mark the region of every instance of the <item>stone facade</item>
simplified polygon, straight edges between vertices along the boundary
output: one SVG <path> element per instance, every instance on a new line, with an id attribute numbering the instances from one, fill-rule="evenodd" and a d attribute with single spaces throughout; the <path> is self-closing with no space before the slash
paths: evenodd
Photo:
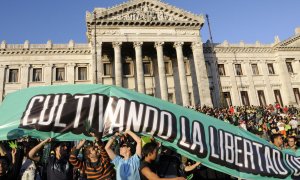
<path id="1" fill-rule="evenodd" d="M 300 66 L 300 37 L 299 32 L 286 41 L 280 42 L 278 38 L 273 44 L 263 45 L 258 42 L 252 45 L 242 43 L 235 45 L 225 41 L 220 44 L 202 43 L 200 31 L 204 23 L 204 17 L 187 12 L 157 0 L 133 0 L 110 8 L 95 8 L 93 13 L 86 12 L 87 35 L 89 42 L 85 44 L 77 44 L 72 40 L 67 44 L 53 44 L 50 40 L 45 44 L 30 44 L 29 40 L 21 44 L 8 44 L 3 40 L 0 47 L 0 101 L 9 93 L 24 88 L 36 86 L 87 83 L 111 84 L 133 90 L 186 106 L 199 104 L 213 106 L 219 106 L 227 103 L 235 105 L 242 105 L 251 104 L 255 105 L 272 103 L 279 101 L 284 104 L 299 104 L 299 93 L 300 79 L 298 74 Z"/>

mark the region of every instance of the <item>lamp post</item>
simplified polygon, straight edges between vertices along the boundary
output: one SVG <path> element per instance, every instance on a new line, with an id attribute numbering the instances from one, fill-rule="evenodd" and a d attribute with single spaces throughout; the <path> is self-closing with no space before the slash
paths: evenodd
<path id="1" fill-rule="evenodd" d="M 94 49 L 95 63 L 95 83 L 98 84 L 98 77 L 97 73 L 98 75 L 97 62 L 97 41 L 96 30 L 97 26 L 95 25 L 97 25 L 96 20 L 96 11 L 94 11 L 94 45 L 95 51 Z"/>

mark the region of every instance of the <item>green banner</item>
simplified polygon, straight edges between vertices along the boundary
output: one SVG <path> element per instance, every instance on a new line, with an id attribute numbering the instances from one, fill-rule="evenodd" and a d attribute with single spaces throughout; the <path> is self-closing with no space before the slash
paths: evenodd
<path id="1" fill-rule="evenodd" d="M 13 139 L 28 136 L 44 139 L 50 137 L 60 140 L 67 141 L 80 140 L 88 137 L 88 131 L 92 129 L 108 137 L 115 132 L 130 129 L 136 133 L 152 135 L 166 146 L 172 148 L 181 154 L 195 161 L 200 161 L 206 166 L 233 176 L 248 179 L 295 179 L 300 178 L 300 158 L 295 152 L 278 150 L 275 146 L 251 133 L 217 119 L 177 105 L 146 95 L 114 86 L 96 85 L 66 85 L 61 86 L 35 87 L 21 90 L 8 95 L 0 107 L 0 140 Z"/>

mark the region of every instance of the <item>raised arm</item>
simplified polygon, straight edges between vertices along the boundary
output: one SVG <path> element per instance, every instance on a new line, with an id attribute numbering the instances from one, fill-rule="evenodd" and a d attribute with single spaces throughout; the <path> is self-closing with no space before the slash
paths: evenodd
<path id="1" fill-rule="evenodd" d="M 184 169 L 186 172 L 194 170 L 197 166 L 201 164 L 200 162 L 196 162 L 195 164 L 186 166 L 185 167 Z"/>
<path id="2" fill-rule="evenodd" d="M 82 169 L 83 165 L 83 162 L 77 158 L 78 154 L 80 150 L 83 146 L 86 140 L 84 139 L 80 141 L 76 147 L 72 149 L 69 159 L 70 163 L 76 168 L 78 169 Z"/>
<path id="3" fill-rule="evenodd" d="M 141 155 L 142 147 L 141 138 L 131 131 L 130 130 L 126 130 L 125 133 L 131 136 L 136 142 L 137 143 L 136 148 L 136 154 L 141 158 L 142 156 Z"/>
<path id="4" fill-rule="evenodd" d="M 39 144 L 32 148 L 28 154 L 29 158 L 33 160 L 34 161 L 38 161 L 40 160 L 40 156 L 36 156 L 36 154 L 46 143 L 51 142 L 51 138 L 47 138 L 49 139 L 46 139 L 40 142 Z"/>
<path id="5" fill-rule="evenodd" d="M 113 160 L 115 159 L 116 155 L 112 149 L 111 148 L 112 145 L 116 138 L 117 135 L 118 137 L 118 133 L 115 134 L 115 135 L 110 138 L 105 147 L 105 149 L 110 159 Z"/>

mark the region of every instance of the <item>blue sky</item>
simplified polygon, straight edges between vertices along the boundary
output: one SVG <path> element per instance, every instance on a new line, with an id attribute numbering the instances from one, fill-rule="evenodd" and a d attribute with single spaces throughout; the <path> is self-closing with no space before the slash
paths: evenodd
<path id="1" fill-rule="evenodd" d="M 300 0 L 164 0 L 162 1 L 197 14 L 209 14 L 214 42 L 222 42 L 227 39 L 230 43 L 238 43 L 241 39 L 246 43 L 254 43 L 258 40 L 265 44 L 271 44 L 274 40 L 274 36 L 278 35 L 281 41 L 293 35 L 295 27 L 300 27 Z M 25 40 L 29 40 L 32 44 L 43 44 L 51 39 L 55 43 L 66 43 L 71 39 L 78 43 L 86 43 L 85 11 L 92 11 L 96 7 L 109 7 L 123 2 L 126 0 L 28 0 L 2 0 L 0 6 L 0 41 L 5 40 L 10 44 L 22 44 Z M 208 33 L 207 22 L 201 31 L 204 43 L 209 38 Z"/>

